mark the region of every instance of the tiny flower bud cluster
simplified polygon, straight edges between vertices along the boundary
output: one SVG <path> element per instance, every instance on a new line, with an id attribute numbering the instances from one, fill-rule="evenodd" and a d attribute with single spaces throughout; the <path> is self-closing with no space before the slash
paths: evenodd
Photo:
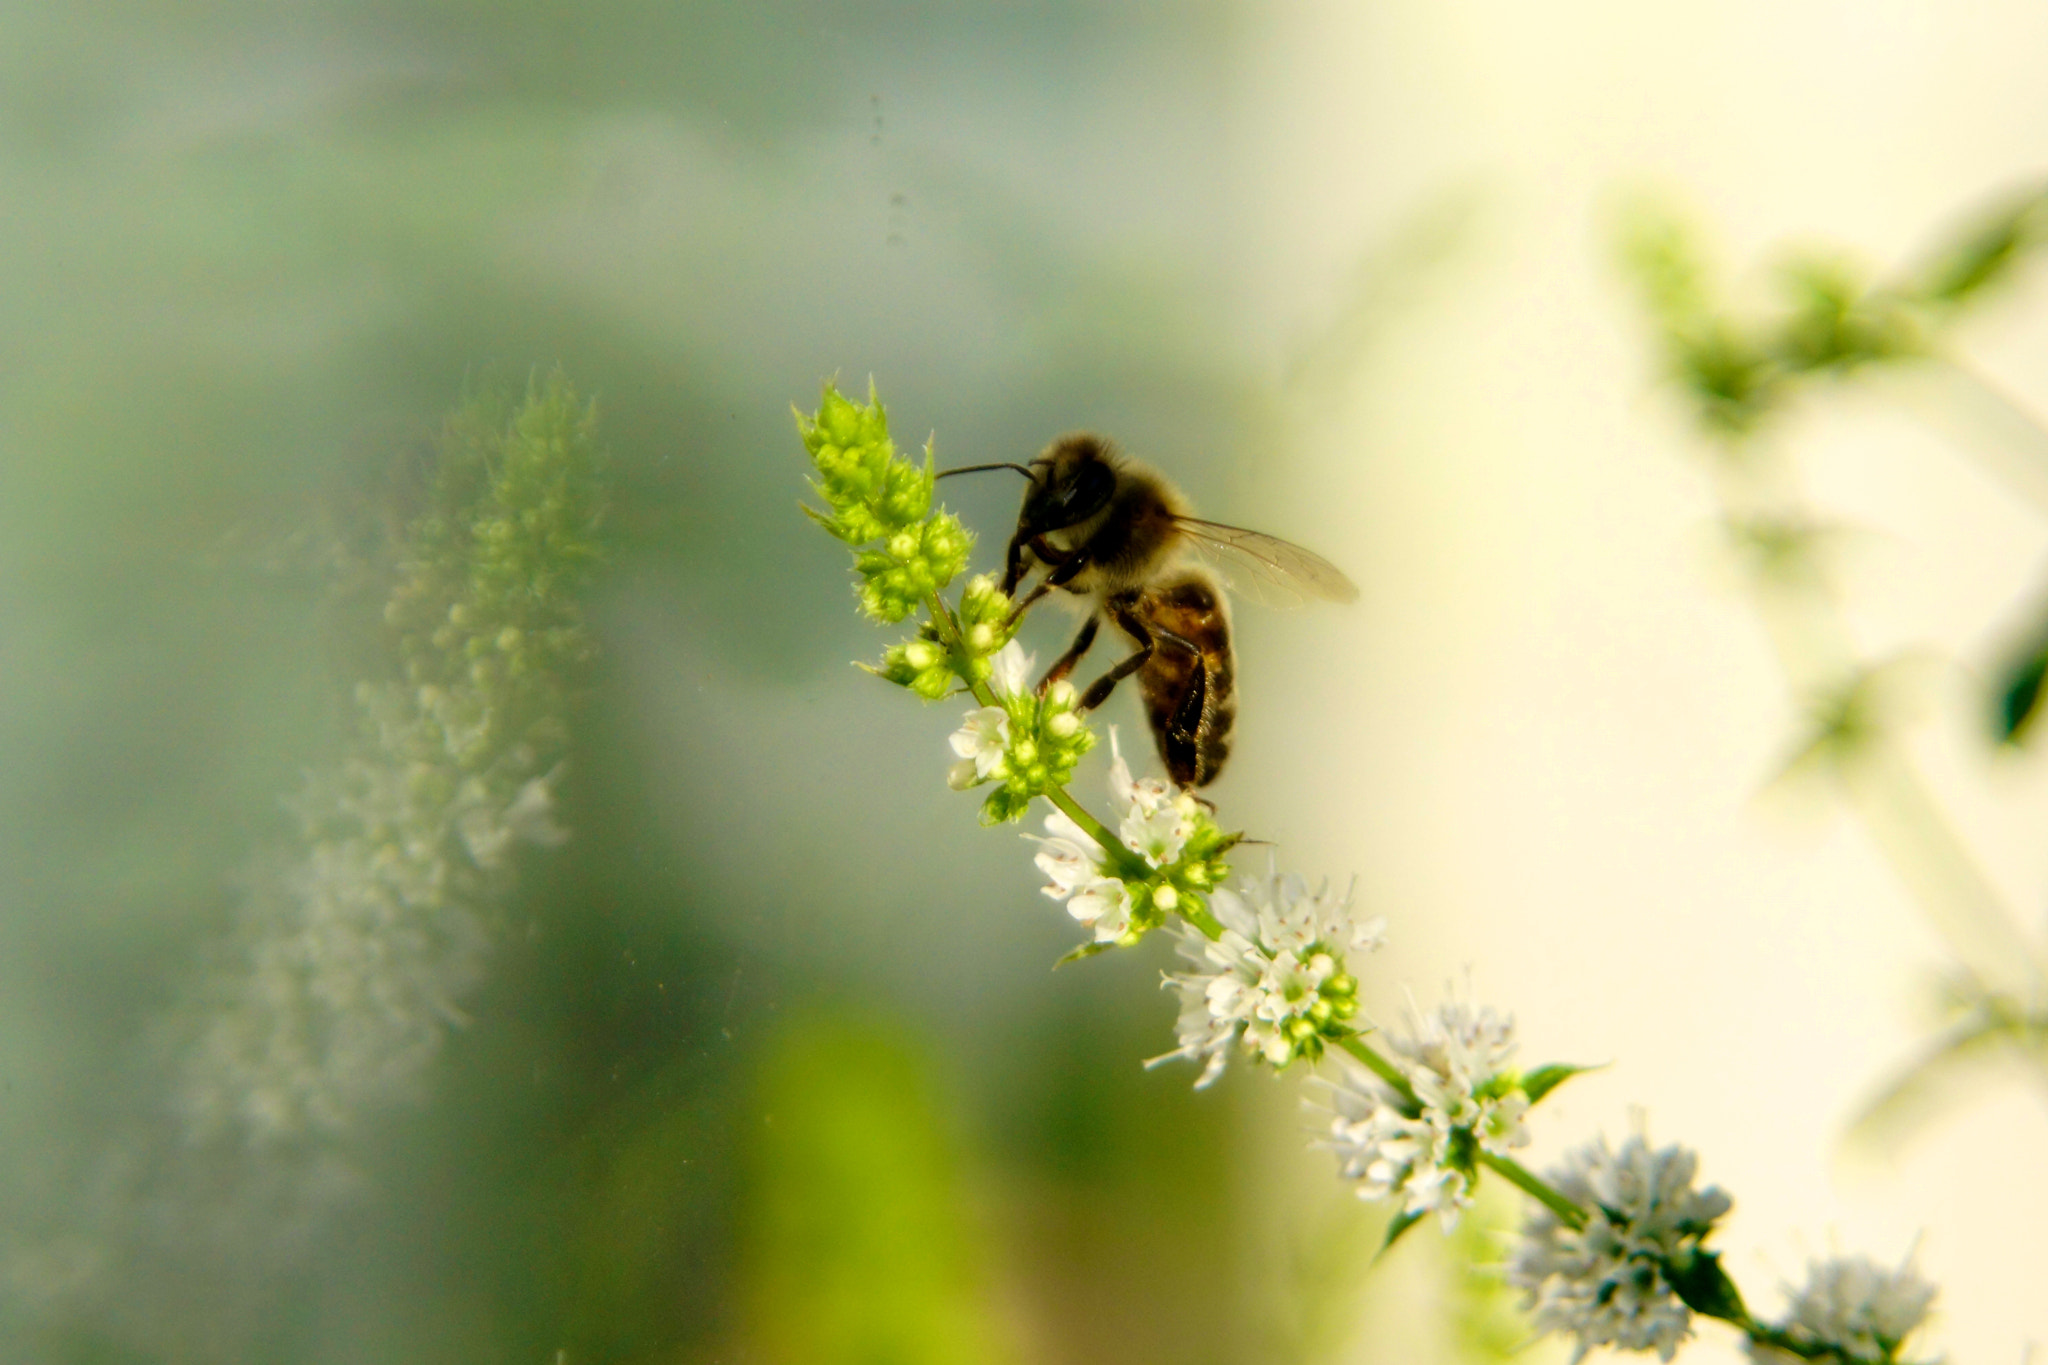
<path id="1" fill-rule="evenodd" d="M 1379 1035 L 1384 1053 L 1405 1078 L 1413 1095 L 1404 1095 L 1356 1063 L 1340 1057 L 1339 1077 L 1329 1083 L 1330 1135 L 1323 1143 L 1338 1155 L 1342 1178 L 1357 1182 L 1357 1195 L 1368 1200 L 1400 1195 L 1404 1218 L 1437 1212 L 1448 1231 L 1469 1202 L 1481 1152 L 1502 1156 L 1530 1141 L 1524 1118 L 1532 1102 L 1519 1074 L 1505 1066 L 1514 1049 L 1512 1018 L 1454 999 L 1426 1016 L 1412 1009 L 1406 1033 Z"/>
<path id="2" fill-rule="evenodd" d="M 1106 862 L 1104 849 L 1064 813 L 1054 812 L 1044 822 L 1049 837 L 1026 836 L 1041 845 L 1034 861 L 1050 880 L 1043 893 L 1065 904 L 1075 919 L 1092 932 L 1095 945 L 1130 944 L 1174 914 L 1202 910 L 1204 895 L 1229 873 L 1222 857 L 1237 839 L 1223 832 L 1193 796 L 1157 778 L 1133 779 L 1112 728 L 1113 762 L 1109 782 L 1119 841 L 1133 857 L 1120 863 Z"/>
<path id="3" fill-rule="evenodd" d="M 1222 931 L 1213 941 L 1190 925 L 1177 926 L 1181 952 L 1194 969 L 1166 977 L 1180 995 L 1179 1048 L 1147 1064 L 1180 1057 L 1204 1062 L 1195 1088 L 1209 1086 L 1222 1072 L 1233 1043 L 1240 1043 L 1255 1059 L 1281 1070 L 1297 1058 L 1319 1059 L 1328 1040 L 1349 1034 L 1357 1008 L 1357 983 L 1349 961 L 1384 944 L 1384 919 L 1359 920 L 1352 911 L 1349 891 L 1334 895 L 1326 885 L 1311 894 L 1300 877 L 1270 875 L 1261 882 L 1245 881 L 1239 891 L 1217 890 L 1209 906 Z"/>
<path id="4" fill-rule="evenodd" d="M 1909 1264 L 1888 1270 L 1861 1256 L 1809 1263 L 1807 1283 L 1791 1295 L 1786 1320 L 1771 1334 L 1807 1359 L 1826 1358 L 1856 1365 L 1892 1365 L 1903 1342 L 1923 1323 L 1936 1292 Z M 1778 1365 L 1795 1357 L 1791 1352 L 1752 1342 L 1750 1354 L 1761 1365 Z"/>
<path id="5" fill-rule="evenodd" d="M 1719 1280 L 1717 1257 L 1700 1246 L 1732 1202 L 1717 1186 L 1695 1191 L 1696 1154 L 1677 1145 L 1652 1151 L 1638 1134 L 1614 1152 L 1603 1138 L 1574 1151 L 1550 1177 L 1551 1186 L 1587 1214 L 1583 1227 L 1571 1227 L 1545 1206 L 1533 1210 L 1507 1270 L 1508 1282 L 1524 1290 L 1538 1330 L 1571 1332 L 1577 1339 L 1574 1362 L 1596 1346 L 1610 1345 L 1627 1350 L 1654 1350 L 1667 1362 L 1692 1331 L 1688 1299 L 1698 1302 L 1701 1282 Z"/>
<path id="6" fill-rule="evenodd" d="M 998 703 L 969 712 L 961 729 L 948 738 L 957 760 L 948 772 L 948 784 L 958 791 L 993 781 L 998 784 L 985 800 L 981 814 L 983 824 L 993 825 L 1022 817 L 1033 797 L 1065 785 L 1080 757 L 1093 747 L 1094 737 L 1077 715 L 1075 690 L 1062 680 L 1040 697 L 1028 685 L 1032 659 L 1013 640 L 991 659 L 975 659 Z"/>
<path id="7" fill-rule="evenodd" d="M 862 550 L 856 557 L 856 569 L 865 579 L 859 590 L 862 610 L 873 619 L 887 623 L 898 622 L 918 609 L 932 593 L 942 589 L 965 568 L 974 538 L 954 516 L 942 512 L 914 526 L 894 532 L 877 548 Z"/>
<path id="8" fill-rule="evenodd" d="M 972 684 L 991 683 L 995 669 L 994 657 L 1010 639 L 1014 629 L 1008 619 L 1012 602 L 989 575 L 977 575 L 966 582 L 957 616 L 959 644 L 949 648 L 936 624 L 927 622 L 916 637 L 886 650 L 881 665 L 868 670 L 929 700 L 938 700 L 955 692 L 956 680 Z"/>
<path id="9" fill-rule="evenodd" d="M 929 447 L 922 469 L 897 456 L 882 407 L 871 390 L 867 405 L 855 404 L 828 383 L 814 417 L 798 416 L 799 432 L 820 476 L 810 484 L 830 511 L 805 510 L 830 533 L 857 548 L 856 567 L 863 580 L 859 592 L 862 609 L 875 620 L 891 623 L 905 618 L 965 569 L 974 538 L 954 515 L 931 511 L 935 476 Z"/>

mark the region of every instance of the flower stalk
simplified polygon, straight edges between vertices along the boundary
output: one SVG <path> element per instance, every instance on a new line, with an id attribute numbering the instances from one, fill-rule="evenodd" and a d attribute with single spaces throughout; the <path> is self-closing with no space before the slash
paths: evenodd
<path id="1" fill-rule="evenodd" d="M 1694 1189 L 1695 1155 L 1678 1146 L 1654 1150 L 1638 1135 L 1614 1150 L 1602 1139 L 1571 1154 L 1561 1168 L 1538 1176 L 1512 1154 L 1529 1143 L 1528 1112 L 1583 1066 L 1512 1067 L 1513 1019 L 1456 997 L 1388 1029 L 1364 1021 L 1356 964 L 1384 943 L 1385 921 L 1354 913 L 1351 888 L 1311 887 L 1298 876 L 1231 877 L 1225 859 L 1242 837 L 1219 828 L 1210 806 L 1160 778 L 1134 776 L 1111 728 L 1108 818 L 1095 815 L 1069 789 L 1076 763 L 1096 745 L 1072 686 L 1063 680 L 1033 687 L 1012 601 L 987 574 L 969 578 L 952 599 L 947 588 L 966 568 L 972 533 L 931 501 L 935 474 L 928 444 L 922 468 L 896 457 L 879 400 L 857 405 L 828 384 L 816 415 L 797 417 L 826 509 L 805 511 L 853 550 L 861 610 L 880 622 L 922 616 L 916 632 L 869 670 L 931 702 L 964 695 L 977 704 L 947 741 L 955 758 L 946 779 L 955 790 L 983 788 L 982 823 L 1019 822 L 1040 797 L 1049 805 L 1033 861 L 1048 880 L 1043 890 L 1090 934 L 1063 962 L 1134 943 L 1156 928 L 1170 932 L 1182 962 L 1163 982 L 1179 996 L 1178 1047 L 1148 1062 L 1198 1061 L 1197 1089 L 1215 1082 L 1233 1055 L 1278 1072 L 1303 1061 L 1327 1094 L 1325 1146 L 1360 1197 L 1395 1201 L 1387 1246 L 1432 1212 L 1450 1229 L 1489 1170 L 1535 1201 L 1508 1269 L 1538 1327 L 1574 1336 L 1577 1359 L 1596 1346 L 1655 1351 L 1667 1362 L 1691 1332 L 1694 1314 L 1725 1320 L 1749 1337 L 1753 1355 L 1892 1365 L 1933 1295 L 1908 1269 L 1879 1273 L 1861 1262 L 1820 1266 L 1782 1324 L 1754 1320 L 1707 1240 L 1733 1202 L 1717 1188 Z M 1845 369 L 1913 348 L 1915 337 L 1888 308 L 1857 301 L 1832 277 L 1810 276 L 1811 324 L 1780 354 L 1757 359 L 1728 336 L 1693 357 L 1731 431 L 1792 364 Z"/>

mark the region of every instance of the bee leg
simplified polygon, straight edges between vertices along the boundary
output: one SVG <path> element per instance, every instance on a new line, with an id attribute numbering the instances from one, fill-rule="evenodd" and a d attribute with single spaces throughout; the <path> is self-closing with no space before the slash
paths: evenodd
<path id="1" fill-rule="evenodd" d="M 1054 684 L 1069 676 L 1080 659 L 1092 645 L 1099 628 L 1099 616 L 1092 614 L 1084 624 L 1071 646 L 1049 669 L 1037 685 L 1037 692 L 1041 697 Z"/>
<path id="2" fill-rule="evenodd" d="M 1117 626 L 1139 644 L 1137 650 L 1112 668 L 1087 689 L 1076 708 L 1082 712 L 1093 710 L 1105 701 L 1119 681 L 1140 669 L 1152 655 L 1157 643 L 1155 632 L 1135 610 L 1133 599 L 1112 598 L 1106 605 Z"/>
<path id="3" fill-rule="evenodd" d="M 1047 580 L 1042 580 L 1032 591 L 1015 603 L 1012 610 L 1005 619 L 1003 627 L 1006 631 L 1014 627 L 1031 606 L 1051 592 L 1053 586 L 1048 575 Z"/>
<path id="4" fill-rule="evenodd" d="M 1053 590 L 1071 581 L 1089 562 L 1084 554 L 1076 552 L 1059 559 L 1051 558 L 1057 553 L 1041 542 L 1033 542 L 1033 550 L 1053 566 L 1037 586 L 1013 607 L 1004 624 L 1006 630 L 1014 626 L 1029 608 Z M 1006 582 L 1005 591 L 1009 592 L 1013 585 Z"/>
<path id="5" fill-rule="evenodd" d="M 1023 554 L 1032 537 L 1025 530 L 1019 530 L 1008 544 L 1006 555 L 1006 565 L 1002 586 L 1005 596 L 1014 595 L 1017 587 L 1029 570 Z"/>
<path id="6" fill-rule="evenodd" d="M 1143 666 L 1153 652 L 1153 645 L 1149 642 L 1115 666 L 1090 686 L 1081 698 L 1076 709 L 1080 712 L 1092 711 L 1108 698 L 1117 683 Z"/>

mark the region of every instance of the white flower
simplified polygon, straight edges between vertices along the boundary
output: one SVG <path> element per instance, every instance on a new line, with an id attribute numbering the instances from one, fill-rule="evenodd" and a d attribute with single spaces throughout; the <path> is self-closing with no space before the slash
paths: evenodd
<path id="1" fill-rule="evenodd" d="M 1130 932 L 1133 901 L 1128 887 L 1120 880 L 1113 878 L 1097 878 L 1072 897 L 1067 903 L 1068 912 L 1085 927 L 1090 928 L 1096 942 L 1117 942 Z"/>
<path id="2" fill-rule="evenodd" d="M 1056 811 L 1048 815 L 1044 823 L 1050 837 L 1024 836 L 1041 845 L 1034 861 L 1050 880 L 1042 893 L 1057 901 L 1066 901 L 1069 913 L 1081 924 L 1091 929 L 1097 942 L 1115 942 L 1129 932 L 1132 897 L 1122 880 L 1106 874 L 1093 857 L 1094 841 L 1063 813 Z"/>
<path id="3" fill-rule="evenodd" d="M 1425 1016 L 1410 1005 L 1407 1033 L 1382 1033 L 1378 1038 L 1415 1093 L 1419 1112 L 1389 1085 L 1349 1058 L 1341 1058 L 1336 1080 L 1328 1080 L 1329 1136 L 1319 1143 L 1337 1154 L 1342 1178 L 1356 1181 L 1361 1199 L 1402 1196 L 1404 1215 L 1437 1212 L 1447 1232 L 1470 1201 L 1472 1149 L 1504 1155 L 1530 1141 L 1523 1120 L 1529 1100 L 1518 1088 L 1498 1096 L 1478 1094 L 1504 1069 L 1513 1049 L 1511 1019 L 1454 999 Z"/>
<path id="4" fill-rule="evenodd" d="M 948 783 L 954 790 L 961 790 L 1004 773 L 1006 767 L 1005 756 L 1009 739 L 1008 715 L 1001 707 L 981 707 L 968 713 L 961 729 L 949 736 L 948 742 L 959 759 L 948 771 Z"/>
<path id="5" fill-rule="evenodd" d="M 1175 925 L 1180 951 L 1192 969 L 1165 978 L 1182 996 L 1177 1049 L 1146 1063 L 1153 1066 L 1173 1058 L 1201 1059 L 1205 1067 L 1196 1088 L 1210 1084 L 1220 1074 L 1233 1040 L 1274 1067 L 1284 1067 L 1299 1055 L 1319 1055 L 1324 1038 L 1340 1030 L 1355 1011 L 1356 981 L 1346 971 L 1346 955 L 1373 950 L 1383 942 L 1384 921 L 1357 921 L 1351 912 L 1349 892 L 1334 896 L 1326 885 L 1311 896 L 1301 878 L 1270 876 L 1263 881 L 1242 883 L 1239 892 L 1221 888 L 1210 896 L 1210 911 L 1223 930 L 1213 942 L 1190 924 Z"/>
<path id="6" fill-rule="evenodd" d="M 1895 1360 L 1899 1345 L 1923 1323 L 1936 1292 L 1909 1264 L 1888 1271 L 1863 1256 L 1809 1263 L 1807 1284 L 1792 1294 L 1783 1332 L 1801 1346 L 1824 1348 L 1842 1361 L 1875 1364 Z M 1752 1347 L 1753 1359 L 1777 1361 L 1786 1358 L 1780 1353 Z"/>
<path id="7" fill-rule="evenodd" d="M 1201 809 L 1191 793 L 1180 791 L 1161 778 L 1134 779 L 1120 751 L 1116 729 L 1110 728 L 1113 761 L 1109 779 L 1111 798 L 1118 820 L 1119 840 L 1157 869 L 1177 862 L 1199 819 Z"/>
<path id="8" fill-rule="evenodd" d="M 1034 656 L 1026 654 L 1019 643 L 1014 638 L 991 658 L 992 673 L 989 685 L 996 696 L 1005 698 L 1023 696 L 1027 690 L 1027 682 L 1034 663 Z"/>
<path id="9" fill-rule="evenodd" d="M 558 847 L 568 839 L 570 834 L 555 821 L 550 775 L 529 779 L 502 809 L 494 811 L 483 803 L 489 800 L 488 787 L 478 778 L 466 783 L 457 799 L 468 807 L 455 817 L 455 828 L 471 858 L 480 868 L 495 869 L 503 864 L 513 845 L 519 841 L 542 847 Z"/>
<path id="10" fill-rule="evenodd" d="M 1670 1286 L 1670 1272 L 1693 1265 L 1701 1241 L 1732 1203 L 1719 1188 L 1692 1189 L 1698 1159 L 1691 1151 L 1674 1146 L 1652 1151 L 1639 1134 L 1613 1152 L 1604 1138 L 1576 1150 L 1549 1177 L 1552 1187 L 1588 1214 L 1585 1226 L 1574 1230 L 1541 1205 L 1530 1215 L 1507 1271 L 1509 1282 L 1525 1290 L 1539 1331 L 1569 1331 L 1577 1337 L 1575 1362 L 1595 1346 L 1612 1345 L 1627 1350 L 1654 1350 L 1667 1362 L 1690 1332 L 1690 1312 Z"/>

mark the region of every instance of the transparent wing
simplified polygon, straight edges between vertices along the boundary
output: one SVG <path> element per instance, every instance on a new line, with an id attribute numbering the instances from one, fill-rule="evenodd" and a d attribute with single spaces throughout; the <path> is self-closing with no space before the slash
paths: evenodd
<path id="1" fill-rule="evenodd" d="M 1341 603 L 1356 600 L 1359 591 L 1341 570 L 1320 556 L 1297 545 L 1266 534 L 1189 517 L 1175 519 L 1196 550 L 1217 569 L 1233 592 L 1272 607 L 1298 607 L 1311 597 Z"/>

